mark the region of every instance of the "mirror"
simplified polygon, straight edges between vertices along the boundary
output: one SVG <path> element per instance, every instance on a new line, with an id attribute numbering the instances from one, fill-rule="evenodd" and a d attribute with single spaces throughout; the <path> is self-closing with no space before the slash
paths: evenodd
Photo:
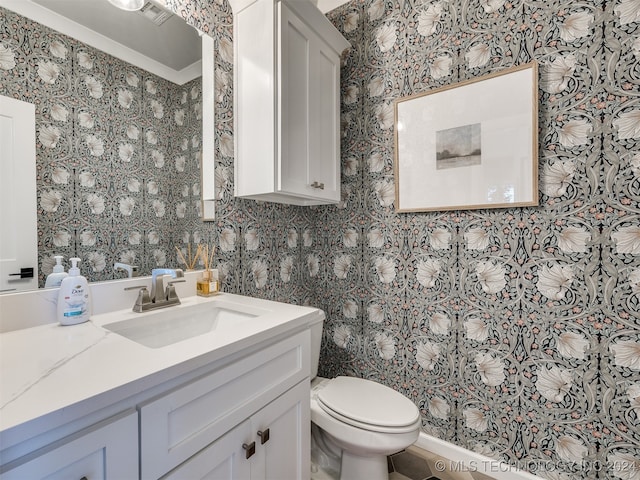
<path id="1" fill-rule="evenodd" d="M 53 255 L 64 255 L 66 268 L 70 257 L 80 256 L 83 275 L 93 282 L 124 277 L 125 273 L 113 273 L 115 262 L 137 265 L 142 276 L 159 266 L 174 266 L 175 246 L 198 242 L 196 230 L 202 219 L 211 220 L 214 214 L 213 169 L 213 39 L 187 26 L 199 46 L 204 44 L 202 60 L 189 61 L 187 66 L 167 66 L 149 56 L 124 45 L 126 33 L 141 33 L 142 27 L 125 26 L 123 18 L 135 18 L 156 30 L 155 16 L 168 13 L 156 3 L 148 0 L 142 13 L 122 12 L 103 0 L 0 0 L 0 14 L 5 34 L 0 40 L 0 67 L 3 71 L 2 95 L 34 103 L 36 107 L 36 157 L 37 177 L 39 285 L 53 268 Z M 150 43 L 166 53 L 177 44 L 174 33 L 157 33 Z M 115 42 L 95 29 L 110 26 L 120 28 Z M 185 24 L 181 18 L 171 15 L 162 25 Z M 138 35 L 132 45 L 142 48 L 146 35 Z M 81 13 L 80 5 L 90 5 L 90 13 Z M 77 15 L 71 22 L 61 13 Z M 189 54 L 182 52 L 177 56 L 189 60 Z M 203 126 L 212 134 L 203 136 Z"/>

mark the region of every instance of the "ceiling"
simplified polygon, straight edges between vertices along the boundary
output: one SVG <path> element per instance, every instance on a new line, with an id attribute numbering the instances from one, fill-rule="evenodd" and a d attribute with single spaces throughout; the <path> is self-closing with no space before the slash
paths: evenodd
<path id="1" fill-rule="evenodd" d="M 188 25 L 182 18 L 170 13 L 153 0 L 147 0 L 141 12 L 129 12 L 118 9 L 106 0 L 1 0 L 0 5 L 8 8 L 101 50 L 178 83 L 182 83 L 200 75 L 201 39 L 196 29 Z M 183 75 L 190 69 L 194 71 L 193 75 L 189 74 L 187 79 L 175 80 L 151 68 L 147 64 L 157 64 L 159 70 L 164 69 L 178 76 Z M 168 18 L 160 25 L 156 25 L 151 19 L 159 16 Z M 122 58 L 126 50 L 133 54 L 132 58 Z"/>
<path id="2" fill-rule="evenodd" d="M 114 56 L 178 84 L 183 84 L 201 75 L 201 61 L 202 41 L 196 29 L 190 26 L 181 18 L 164 9 L 158 0 L 147 0 L 141 12 L 126 12 L 115 7 L 106 0 L 0 0 L 0 5 Z M 323 13 L 332 10 L 348 0 L 311 0 Z M 152 19 L 158 16 L 169 17 L 160 25 L 156 25 Z"/>

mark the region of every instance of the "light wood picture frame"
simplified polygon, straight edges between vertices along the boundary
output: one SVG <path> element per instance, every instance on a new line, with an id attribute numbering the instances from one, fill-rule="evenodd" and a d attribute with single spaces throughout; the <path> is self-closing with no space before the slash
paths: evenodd
<path id="1" fill-rule="evenodd" d="M 538 205 L 538 69 L 535 61 L 481 77 L 398 99 L 394 102 L 395 172 L 395 209 L 399 212 L 439 211 L 513 207 Z"/>

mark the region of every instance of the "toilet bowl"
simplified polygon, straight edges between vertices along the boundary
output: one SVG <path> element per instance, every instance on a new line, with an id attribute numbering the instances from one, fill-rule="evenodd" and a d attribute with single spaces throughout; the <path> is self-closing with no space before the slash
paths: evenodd
<path id="1" fill-rule="evenodd" d="M 339 480 L 388 480 L 387 456 L 408 447 L 417 440 L 421 424 L 420 412 L 415 404 L 398 392 L 384 385 L 365 379 L 341 376 L 333 379 L 315 377 L 314 364 L 315 358 L 312 358 L 312 372 L 314 376 L 311 385 L 311 413 L 313 450 L 311 455 L 317 459 L 312 466 L 316 468 L 326 467 L 330 472 L 334 472 Z M 319 344 L 314 344 L 314 326 L 312 326 L 312 355 L 315 347 L 319 356 Z M 320 325 L 320 337 L 322 321 Z"/>

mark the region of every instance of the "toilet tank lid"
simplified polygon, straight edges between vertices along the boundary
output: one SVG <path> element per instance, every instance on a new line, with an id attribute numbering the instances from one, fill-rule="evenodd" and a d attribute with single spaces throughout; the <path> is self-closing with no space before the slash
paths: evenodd
<path id="1" fill-rule="evenodd" d="M 328 407 L 343 416 L 365 424 L 389 427 L 399 427 L 411 425 L 419 418 L 419 410 L 413 402 L 398 392 L 384 385 L 369 380 L 353 377 L 336 377 L 318 392 L 318 399 Z"/>

